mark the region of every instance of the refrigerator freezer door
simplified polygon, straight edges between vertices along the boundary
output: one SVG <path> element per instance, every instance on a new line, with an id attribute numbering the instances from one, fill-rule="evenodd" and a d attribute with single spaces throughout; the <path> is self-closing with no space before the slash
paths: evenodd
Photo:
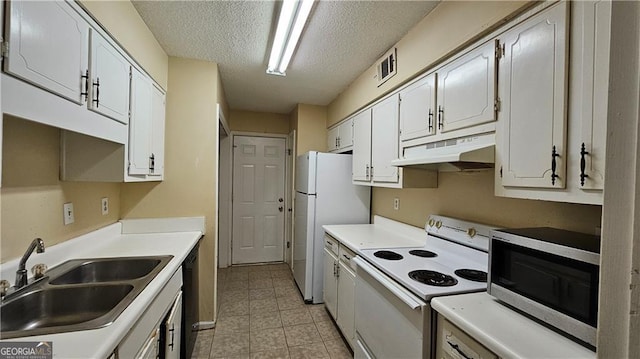
<path id="1" fill-rule="evenodd" d="M 316 198 L 312 195 L 308 195 L 296 192 L 295 203 L 296 208 L 295 217 L 294 249 L 293 268 L 294 278 L 299 288 L 303 295 L 305 301 L 312 300 L 313 294 L 312 286 L 313 286 L 312 276 L 313 266 L 313 256 L 315 223 L 315 206 Z"/>
<path id="2" fill-rule="evenodd" d="M 311 151 L 297 157 L 296 162 L 295 189 L 298 192 L 306 194 L 316 194 L 316 165 L 318 153 L 319 152 Z"/>

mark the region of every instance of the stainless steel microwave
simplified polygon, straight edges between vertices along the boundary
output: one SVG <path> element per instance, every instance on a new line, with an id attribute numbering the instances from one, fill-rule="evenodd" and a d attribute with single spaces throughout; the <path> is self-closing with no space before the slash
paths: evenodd
<path id="1" fill-rule="evenodd" d="M 600 253 L 600 237 L 552 228 L 542 227 L 540 228 L 505 229 L 493 231 L 490 246 L 488 292 L 503 302 L 578 339 L 595 349 L 597 321 Z"/>

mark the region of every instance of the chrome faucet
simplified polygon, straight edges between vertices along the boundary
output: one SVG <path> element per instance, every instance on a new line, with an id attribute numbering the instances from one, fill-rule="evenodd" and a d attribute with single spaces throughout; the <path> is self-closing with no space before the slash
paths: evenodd
<path id="1" fill-rule="evenodd" d="M 45 246 L 44 241 L 40 238 L 35 238 L 30 244 L 27 250 L 19 262 L 19 266 L 16 272 L 15 289 L 21 288 L 27 284 L 27 277 L 26 262 L 31 255 L 35 249 L 39 253 L 43 253 L 45 250 Z"/>

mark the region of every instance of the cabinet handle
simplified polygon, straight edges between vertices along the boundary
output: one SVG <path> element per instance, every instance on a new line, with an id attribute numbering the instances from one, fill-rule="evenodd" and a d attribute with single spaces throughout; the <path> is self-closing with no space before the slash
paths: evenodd
<path id="1" fill-rule="evenodd" d="M 167 345 L 171 348 L 171 351 L 173 351 L 174 347 L 174 324 L 172 323 L 171 329 L 169 331 L 171 334 L 170 340 L 170 344 Z"/>
<path id="2" fill-rule="evenodd" d="M 335 278 L 336 274 L 336 265 L 334 261 L 333 266 L 333 275 Z"/>
<path id="3" fill-rule="evenodd" d="M 97 109 L 99 106 L 99 86 L 100 88 L 99 78 L 98 78 L 97 77 L 96 82 L 92 83 L 94 84 L 92 85 L 96 87 L 96 95 L 94 99 L 93 98 L 93 102 L 95 102 Z"/>
<path id="4" fill-rule="evenodd" d="M 335 141 L 335 146 L 337 149 L 338 145 L 338 139 L 336 136 Z"/>
<path id="5" fill-rule="evenodd" d="M 85 73 L 85 75 L 81 75 L 81 81 L 84 80 L 84 89 L 85 90 L 81 91 L 80 95 L 83 96 L 85 101 L 88 100 L 88 96 L 89 80 L 89 73 L 88 68 Z"/>
<path id="6" fill-rule="evenodd" d="M 149 166 L 150 173 L 154 173 L 155 167 L 155 156 L 153 152 L 149 158 L 150 161 Z"/>
<path id="7" fill-rule="evenodd" d="M 431 108 L 430 107 L 428 114 L 428 130 L 430 134 L 433 129 L 433 112 Z"/>
<path id="8" fill-rule="evenodd" d="M 473 359 L 473 358 L 467 355 L 460 349 L 459 345 L 451 343 L 452 342 L 447 341 L 447 342 L 452 348 L 466 359 Z"/>
<path id="9" fill-rule="evenodd" d="M 370 166 L 370 172 L 369 170 L 370 176 L 370 178 L 373 180 L 374 167 L 372 166 Z"/>
<path id="10" fill-rule="evenodd" d="M 338 263 L 335 264 L 336 268 L 336 278 L 339 278 L 340 274 L 340 267 Z"/>
<path id="11" fill-rule="evenodd" d="M 583 143 L 582 142 L 580 154 L 581 155 L 580 166 L 580 172 L 581 170 L 580 176 L 580 180 L 581 186 L 584 186 L 585 182 L 585 178 L 586 178 L 590 177 L 585 173 L 586 164 L 585 155 L 588 155 L 589 153 L 585 148 L 585 144 Z"/>
<path id="12" fill-rule="evenodd" d="M 369 175 L 370 171 L 369 168 L 370 168 L 368 164 L 366 166 L 366 174 L 365 176 L 366 180 L 369 180 Z"/>
<path id="13" fill-rule="evenodd" d="M 556 146 L 553 146 L 552 149 L 552 156 L 551 154 L 552 159 L 551 166 L 552 172 L 551 177 L 552 185 L 555 185 L 556 179 L 560 177 L 560 176 L 556 174 L 556 168 L 557 166 L 556 161 L 556 157 L 560 157 L 556 150 Z"/>
<path id="14" fill-rule="evenodd" d="M 444 110 L 443 110 L 442 106 L 439 105 L 438 108 L 438 129 L 441 130 L 442 130 L 443 126 L 443 114 Z"/>
<path id="15" fill-rule="evenodd" d="M 343 257 L 348 261 L 350 261 L 351 258 L 348 256 L 344 254 L 343 253 Z"/>

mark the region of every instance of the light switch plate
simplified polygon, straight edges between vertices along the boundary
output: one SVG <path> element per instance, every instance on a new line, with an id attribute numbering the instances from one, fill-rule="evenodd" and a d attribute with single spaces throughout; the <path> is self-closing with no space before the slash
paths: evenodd
<path id="1" fill-rule="evenodd" d="M 70 203 L 65 203 L 63 206 L 63 211 L 64 225 L 68 225 L 74 223 L 74 214 L 73 203 L 69 202 Z"/>
<path id="2" fill-rule="evenodd" d="M 105 197 L 101 199 L 101 209 L 102 215 L 107 215 L 109 212 L 109 204 L 108 197 Z"/>

